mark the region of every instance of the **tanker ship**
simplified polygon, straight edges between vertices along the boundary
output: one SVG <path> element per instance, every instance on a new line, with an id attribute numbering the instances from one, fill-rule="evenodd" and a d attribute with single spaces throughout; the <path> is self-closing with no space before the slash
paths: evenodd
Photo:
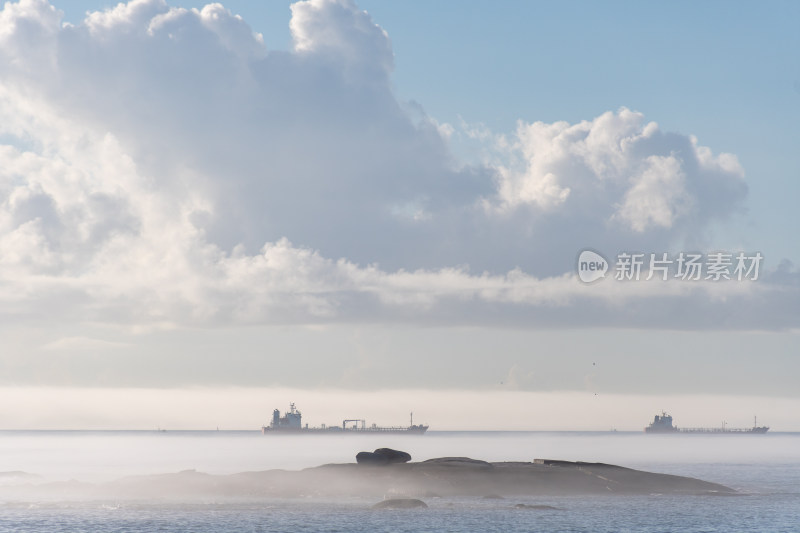
<path id="1" fill-rule="evenodd" d="M 406 427 L 401 426 L 393 427 L 381 427 L 374 424 L 367 426 L 364 419 L 344 419 L 341 426 L 330 426 L 310 427 L 302 424 L 302 415 L 293 402 L 288 410 L 282 417 L 279 409 L 274 409 L 270 426 L 261 426 L 262 434 L 345 434 L 366 434 L 370 433 L 393 434 L 423 434 L 427 431 L 429 426 L 420 424 L 413 424 L 413 413 L 411 413 L 410 425 Z"/>
<path id="2" fill-rule="evenodd" d="M 754 419 L 754 426 L 751 428 L 728 428 L 724 421 L 721 427 L 703 428 L 679 428 L 673 425 L 673 417 L 662 411 L 662 415 L 655 415 L 653 422 L 643 430 L 647 433 L 689 433 L 712 434 L 764 434 L 769 430 L 769 426 L 758 426 L 756 417 Z"/>

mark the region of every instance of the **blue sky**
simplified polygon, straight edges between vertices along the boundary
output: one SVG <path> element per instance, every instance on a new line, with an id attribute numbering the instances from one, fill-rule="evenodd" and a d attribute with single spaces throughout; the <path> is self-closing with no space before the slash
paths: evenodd
<path id="1" fill-rule="evenodd" d="M 237 425 L 292 400 L 325 413 L 324 390 L 341 400 L 372 394 L 383 408 L 409 396 L 441 400 L 454 390 L 476 406 L 510 393 L 566 405 L 555 416 L 520 421 L 521 410 L 508 415 L 503 427 L 568 429 L 562 420 L 574 416 L 578 428 L 637 427 L 658 410 L 690 405 L 702 394 L 708 406 L 683 415 L 684 425 L 703 425 L 724 404 L 796 430 L 800 264 L 796 238 L 800 223 L 796 124 L 800 118 L 800 6 L 791 2 L 756 3 L 422 2 L 224 2 L 224 8 L 177 2 L 137 1 L 101 15 L 112 3 L 54 2 L 63 20 L 40 1 L 5 5 L 0 21 L 0 282 L 7 289 L 0 302 L 5 387 L 34 396 L 41 387 L 74 390 L 75 425 L 109 423 L 86 390 L 140 390 L 162 395 L 207 388 L 210 403 L 224 404 L 224 390 L 262 388 L 266 404 L 238 414 Z M 588 246 L 613 259 L 618 252 L 759 251 L 765 260 L 758 282 L 579 283 L 573 274 L 577 253 Z M 436 410 L 439 428 L 470 425 L 454 405 Z M 178 409 L 153 426 L 191 425 L 197 419 Z M 39 425 L 65 419 L 61 411 L 42 408 Z M 133 425 L 163 414 L 155 410 L 130 416 Z M 625 413 L 591 422 L 580 413 Z"/>

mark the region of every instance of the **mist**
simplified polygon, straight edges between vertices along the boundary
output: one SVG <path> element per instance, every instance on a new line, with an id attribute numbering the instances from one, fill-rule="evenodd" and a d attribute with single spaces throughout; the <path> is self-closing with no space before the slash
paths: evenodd
<path id="1" fill-rule="evenodd" d="M 423 436 L 401 435 L 275 435 L 265 436 L 257 431 L 242 432 L 218 431 L 141 431 L 125 432 L 3 431 L 0 441 L 0 472 L 23 472 L 37 476 L 40 483 L 73 480 L 92 483 L 108 482 L 128 476 L 172 473 L 190 470 L 216 475 L 226 475 L 275 469 L 296 470 L 332 463 L 354 463 L 356 452 L 386 447 L 407 451 L 415 462 L 441 457 L 467 457 L 493 462 L 513 461 L 530 462 L 537 458 L 608 463 L 636 468 L 655 468 L 673 465 L 744 463 L 788 463 L 800 461 L 800 448 L 796 446 L 797 434 L 737 435 L 647 435 L 643 433 L 613 432 L 429 432 Z"/>

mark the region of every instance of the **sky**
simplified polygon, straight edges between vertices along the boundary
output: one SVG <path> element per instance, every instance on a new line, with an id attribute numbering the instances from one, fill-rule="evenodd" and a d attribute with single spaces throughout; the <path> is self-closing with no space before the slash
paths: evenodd
<path id="1" fill-rule="evenodd" d="M 638 430 L 663 409 L 687 426 L 749 426 L 754 415 L 778 431 L 799 431 L 800 263 L 796 236 L 800 221 L 796 122 L 800 119 L 800 7 L 794 2 L 755 3 L 397 2 L 314 0 L 295 2 L 53 2 L 28 0 L 6 3 L 0 13 L 0 349 L 0 428 L 259 428 L 275 409 L 296 402 L 311 425 L 355 417 L 385 424 L 405 423 L 409 412 L 435 429 Z"/>

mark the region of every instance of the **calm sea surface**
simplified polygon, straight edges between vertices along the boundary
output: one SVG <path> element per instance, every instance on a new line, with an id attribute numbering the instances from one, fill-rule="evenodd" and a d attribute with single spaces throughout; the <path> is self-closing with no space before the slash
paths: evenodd
<path id="1" fill-rule="evenodd" d="M 645 435 L 641 433 L 457 432 L 432 432 L 423 436 L 320 436 L 266 437 L 257 432 L 110 432 L 0 431 L 0 531 L 29 532 L 396 532 L 447 531 L 456 532 L 635 531 L 658 532 L 800 531 L 800 434 L 734 435 Z M 737 496 L 692 496 L 514 497 L 498 500 L 475 498 L 427 498 L 428 510 L 370 511 L 376 500 L 355 498 L 228 501 L 144 501 L 82 500 L 65 495 L 58 498 L 36 496 L 35 487 L 68 482 L 102 483 L 133 475 L 166 473 L 192 469 L 212 474 L 227 474 L 276 468 L 298 469 L 331 462 L 352 462 L 356 452 L 386 446 L 406 450 L 417 460 L 446 456 L 466 456 L 493 461 L 547 458 L 606 462 L 651 471 L 690 476 L 728 485 L 742 492 Z M 552 505 L 559 510 L 515 509 L 517 503 Z"/>

